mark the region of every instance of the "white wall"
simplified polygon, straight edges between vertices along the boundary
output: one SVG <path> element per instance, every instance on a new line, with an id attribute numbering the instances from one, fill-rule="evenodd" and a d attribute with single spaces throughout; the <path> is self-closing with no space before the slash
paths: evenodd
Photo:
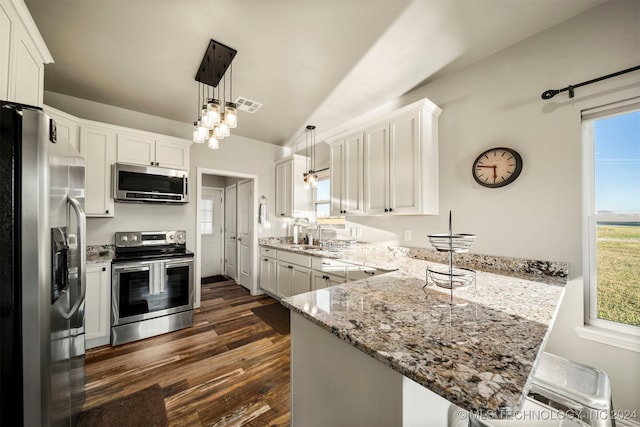
<path id="1" fill-rule="evenodd" d="M 428 247 L 426 234 L 447 231 L 448 211 L 452 210 L 454 232 L 477 233 L 477 243 L 473 249 L 477 253 L 569 262 L 571 280 L 547 349 L 574 360 L 603 369 L 612 378 L 615 403 L 618 409 L 640 409 L 640 354 L 578 338 L 574 329 L 583 324 L 582 255 L 581 136 L 580 109 L 640 94 L 640 72 L 635 72 L 576 90 L 576 97 L 570 100 L 565 92 L 546 102 L 539 96 L 547 89 L 560 88 L 640 64 L 640 1 L 610 1 L 600 6 L 496 54 L 456 74 L 433 81 L 389 105 L 390 110 L 427 96 L 444 110 L 439 119 L 440 215 L 431 216 L 352 218 L 346 227 L 363 227 L 362 241 L 381 241 L 415 247 Z M 470 168 L 475 157 L 485 149 L 494 146 L 508 146 L 520 152 L 525 163 L 522 173 L 515 183 L 501 189 L 485 189 L 474 183 Z M 412 241 L 402 241 L 403 229 L 412 229 Z"/>

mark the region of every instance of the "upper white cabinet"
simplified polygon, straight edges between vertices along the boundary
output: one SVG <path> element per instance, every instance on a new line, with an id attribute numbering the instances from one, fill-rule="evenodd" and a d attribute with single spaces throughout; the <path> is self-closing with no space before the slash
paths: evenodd
<path id="1" fill-rule="evenodd" d="M 189 170 L 189 156 L 190 144 L 162 139 L 147 135 L 128 133 L 118 133 L 117 144 L 117 161 L 125 163 L 136 164 L 148 166 L 148 165 Z"/>
<path id="2" fill-rule="evenodd" d="M 307 171 L 307 157 L 298 155 L 291 155 L 276 162 L 276 215 L 280 217 L 307 216 L 312 211 L 311 204 L 311 191 L 304 189 L 303 173 Z"/>
<path id="3" fill-rule="evenodd" d="M 80 151 L 85 159 L 85 185 L 86 191 L 85 208 L 87 216 L 98 217 L 114 217 L 114 203 L 112 191 L 112 166 L 116 159 L 116 133 L 108 128 L 86 125 L 82 125 L 80 133 Z"/>
<path id="4" fill-rule="evenodd" d="M 22 0 L 0 0 L 0 99 L 38 106 L 42 106 L 43 96 L 44 70 L 44 64 L 51 63 L 53 59 L 44 42 L 26 6 Z"/>
<path id="5" fill-rule="evenodd" d="M 58 142 L 65 142 L 71 144 L 80 153 L 79 138 L 79 128 L 78 119 L 68 114 L 44 105 L 44 110 L 47 115 L 54 120 L 56 127 L 56 137 Z"/>
<path id="6" fill-rule="evenodd" d="M 363 141 L 363 210 L 366 215 L 423 214 L 437 214 L 439 209 L 438 178 L 438 132 L 437 119 L 442 110 L 430 101 L 423 99 L 392 114 L 386 119 L 371 125 L 364 130 Z M 337 166 L 332 163 L 332 169 Z"/>
<path id="7" fill-rule="evenodd" d="M 330 149 L 330 171 L 331 215 L 336 216 L 364 214 L 363 201 L 364 203 L 363 192 L 363 133 L 359 132 L 344 138 L 342 138 L 332 143 Z"/>

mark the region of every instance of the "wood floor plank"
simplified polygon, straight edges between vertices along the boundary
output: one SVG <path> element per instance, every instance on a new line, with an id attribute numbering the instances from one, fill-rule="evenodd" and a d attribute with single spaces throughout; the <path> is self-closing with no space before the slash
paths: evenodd
<path id="1" fill-rule="evenodd" d="M 200 308 L 194 311 L 194 326 L 168 334 L 114 347 L 106 346 L 89 350 L 85 360 L 86 390 L 85 409 L 100 405 L 157 383 L 162 387 L 170 426 L 288 426 L 290 422 L 290 337 L 277 332 L 253 313 L 250 309 L 278 302 L 265 295 L 254 297 L 244 288 L 230 280 L 202 285 L 202 303 Z"/>

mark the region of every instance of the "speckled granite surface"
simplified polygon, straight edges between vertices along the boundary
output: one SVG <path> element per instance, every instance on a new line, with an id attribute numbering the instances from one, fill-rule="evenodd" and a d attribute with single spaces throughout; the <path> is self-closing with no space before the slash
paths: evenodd
<path id="1" fill-rule="evenodd" d="M 88 245 L 87 248 L 86 262 L 91 264 L 96 263 L 100 263 L 111 262 L 114 256 L 115 245 Z"/>
<path id="2" fill-rule="evenodd" d="M 478 271 L 476 285 L 454 291 L 454 305 L 450 304 L 450 291 L 431 285 L 424 288 L 426 267 L 435 263 L 408 257 L 408 253 L 383 254 L 378 251 L 361 249 L 341 254 L 341 259 L 350 262 L 360 262 L 379 268 L 398 268 L 392 272 L 366 279 L 294 296 L 283 300 L 282 304 L 388 366 L 464 409 L 475 411 L 508 411 L 518 408 L 526 395 L 536 358 L 543 348 L 563 294 L 566 278 L 551 275 L 527 274 L 521 272 L 497 274 Z"/>

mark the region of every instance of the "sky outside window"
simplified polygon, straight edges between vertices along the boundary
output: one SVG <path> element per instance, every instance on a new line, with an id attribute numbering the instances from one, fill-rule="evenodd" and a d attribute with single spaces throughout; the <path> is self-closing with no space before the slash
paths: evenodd
<path id="1" fill-rule="evenodd" d="M 595 175 L 595 208 L 597 213 L 605 213 L 636 214 L 640 213 L 640 111 L 639 111 L 594 121 Z"/>

